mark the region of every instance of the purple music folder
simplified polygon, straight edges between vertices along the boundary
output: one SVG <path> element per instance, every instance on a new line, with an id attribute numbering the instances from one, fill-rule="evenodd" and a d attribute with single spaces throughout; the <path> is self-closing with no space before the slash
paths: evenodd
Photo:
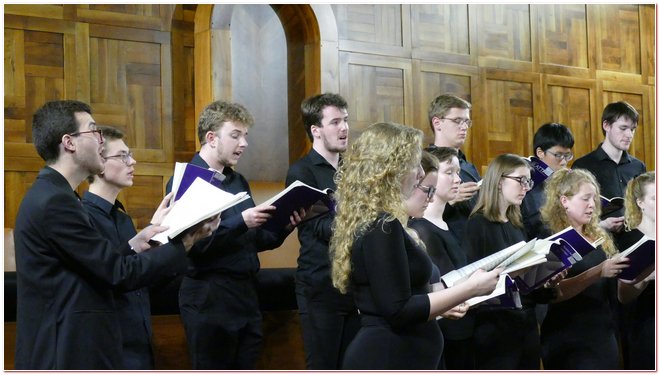
<path id="1" fill-rule="evenodd" d="M 261 226 L 262 229 L 273 231 L 278 231 L 283 229 L 290 222 L 289 218 L 293 212 L 303 208 L 308 208 L 320 200 L 327 206 L 329 210 L 334 210 L 334 202 L 328 194 L 332 192 L 330 189 L 321 190 L 314 188 L 299 181 L 296 181 L 280 193 L 264 203 L 272 205 L 278 208 L 272 213 L 272 217 Z"/>
<path id="2" fill-rule="evenodd" d="M 621 254 L 625 256 L 629 259 L 628 263 L 629 267 L 622 269 L 621 273 L 617 276 L 619 279 L 626 280 L 633 280 L 639 276 L 646 269 L 655 264 L 655 255 L 656 249 L 654 240 L 645 236 L 644 237 Z"/>
<path id="3" fill-rule="evenodd" d="M 531 173 L 531 178 L 534 182 L 534 186 L 540 186 L 545 180 L 551 176 L 554 171 L 546 164 L 535 156 L 531 156 L 528 158 L 531 168 L 532 166 Z"/>
<path id="4" fill-rule="evenodd" d="M 179 200 L 197 177 L 201 178 L 205 181 L 219 188 L 220 188 L 225 177 L 222 173 L 214 170 L 187 163 L 175 196 L 174 201 Z"/>

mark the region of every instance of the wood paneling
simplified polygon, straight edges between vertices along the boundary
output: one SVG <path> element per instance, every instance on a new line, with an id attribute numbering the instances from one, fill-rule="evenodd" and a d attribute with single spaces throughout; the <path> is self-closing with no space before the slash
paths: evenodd
<path id="1" fill-rule="evenodd" d="M 91 104 L 95 120 L 100 124 L 118 127 L 126 133 L 126 141 L 133 150 L 139 162 L 161 163 L 166 166 L 160 176 L 136 176 L 136 186 L 123 192 L 121 196 L 140 228 L 147 225 L 152 213 L 163 194 L 164 183 L 171 173 L 173 157 L 172 126 L 172 95 L 171 36 L 169 31 L 174 5 L 13 5 L 5 9 L 5 190 L 12 193 L 5 195 L 5 224 L 13 226 L 18 205 L 35 174 L 43 165 L 31 144 L 31 117 L 35 110 L 48 100 L 69 99 L 81 100 Z M 184 63 L 178 66 L 184 71 L 188 65 Z M 183 113 L 183 119 L 192 115 Z"/>
<path id="2" fill-rule="evenodd" d="M 600 115 L 606 103 L 626 99 L 640 112 L 640 124 L 630 152 L 645 162 L 649 170 L 655 169 L 655 5 L 597 4 L 495 4 L 367 4 L 303 5 L 272 5 L 284 29 L 286 39 L 289 161 L 295 161 L 310 148 L 300 127 L 299 104 L 307 96 L 326 91 L 337 91 L 348 100 L 352 139 L 356 138 L 364 127 L 378 121 L 396 121 L 423 129 L 429 142 L 431 138 L 426 112 L 431 101 L 440 93 L 453 93 L 473 102 L 473 126 L 463 150 L 481 172 L 498 153 L 509 152 L 530 155 L 533 132 L 546 121 L 562 122 L 571 128 L 576 138 L 575 155 L 582 156 L 602 141 Z M 188 161 L 196 149 L 196 125 L 199 111 L 216 96 L 232 97 L 232 86 L 242 83 L 231 78 L 231 24 L 211 25 L 213 11 L 226 12 L 232 5 L 78 4 L 54 5 L 32 4 L 9 4 L 4 6 L 5 63 L 4 67 L 5 227 L 13 227 L 19 203 L 43 164 L 31 143 L 31 116 L 47 100 L 76 99 L 92 103 L 97 121 L 124 129 L 137 158 L 135 186 L 123 192 L 121 198 L 139 227 L 146 225 L 162 195 L 175 161 Z M 298 249 L 297 239 L 291 234 L 282 249 L 262 254 L 263 266 L 294 266 Z M 279 182 L 264 186 L 255 182 L 253 194 L 268 196 Z M 263 361 L 264 367 L 277 366 L 275 356 Z"/>
<path id="3" fill-rule="evenodd" d="M 567 79 L 562 77 L 557 77 L 554 79 L 548 79 L 547 85 L 544 89 L 546 92 L 546 98 L 545 105 L 547 113 L 545 122 L 558 122 L 565 125 L 571 129 L 575 139 L 575 144 L 573 149 L 574 155 L 585 155 L 595 148 L 591 138 L 591 130 L 594 119 L 592 115 L 594 104 L 593 92 L 595 91 L 595 86 L 580 84 L 582 82 L 571 82 Z M 544 124 L 542 123 L 535 127 L 536 129 Z M 598 119 L 594 123 L 598 125 Z"/>
<path id="4" fill-rule="evenodd" d="M 410 6 L 399 4 L 333 4 L 332 8 L 335 14 L 339 38 L 339 50 L 359 51 L 392 56 L 405 56 L 410 54 Z"/>
<path id="5" fill-rule="evenodd" d="M 487 75 L 484 89 L 488 108 L 498 108 L 498 110 L 488 112 L 478 134 L 473 131 L 473 137 L 475 137 L 475 147 L 480 150 L 486 150 L 487 160 L 482 159 L 481 164 L 475 164 L 483 172 L 488 163 L 496 156 L 503 153 L 514 153 L 520 155 L 529 155 L 533 136 L 534 112 L 534 77 L 527 77 L 523 76 L 514 77 L 496 72 Z"/>
<path id="6" fill-rule="evenodd" d="M 552 64 L 572 67 L 589 68 L 586 5 L 576 4 L 549 5 L 535 5 L 538 16 L 537 22 L 540 54 L 539 59 L 540 64 Z"/>
<path id="7" fill-rule="evenodd" d="M 597 69 L 636 74 L 641 74 L 640 16 L 639 5 L 609 4 L 605 5 L 590 5 L 594 19 L 593 29 L 596 36 Z"/>
<path id="8" fill-rule="evenodd" d="M 411 5 L 411 33 L 413 52 L 413 57 L 437 59 L 451 59 L 451 55 L 458 55 L 455 62 L 469 63 L 470 45 L 468 6 L 464 4 L 448 4 L 444 5 L 428 4 Z"/>
<path id="9" fill-rule="evenodd" d="M 655 5 L 593 4 L 498 5 L 414 4 L 337 4 L 326 8 L 291 5 L 272 6 L 283 24 L 287 40 L 290 162 L 304 154 L 310 145 L 299 130 L 298 103 L 305 97 L 334 86 L 348 99 L 353 138 L 366 126 L 377 121 L 399 121 L 424 130 L 428 141 L 431 137 L 426 114 L 430 101 L 440 93 L 451 92 L 472 101 L 474 126 L 463 149 L 475 164 L 485 166 L 499 151 L 530 153 L 531 133 L 546 121 L 560 121 L 571 127 L 577 138 L 575 151 L 578 156 L 601 142 L 600 113 L 609 100 L 629 99 L 641 113 L 640 127 L 631 151 L 652 169 L 655 165 Z M 125 192 L 140 198 L 131 201 L 140 223 L 144 223 L 170 175 L 173 160 L 189 160 L 195 150 L 197 113 L 211 98 L 213 84 L 230 93 L 232 82 L 218 83 L 210 73 L 232 70 L 225 58 L 214 62 L 210 47 L 211 39 L 230 41 L 232 28 L 214 29 L 210 23 L 214 5 L 182 5 L 125 4 L 5 5 L 5 186 L 13 195 L 5 198 L 5 221 L 11 224 L 26 185 L 15 174 L 36 172 L 42 164 L 31 145 L 31 113 L 48 99 L 76 98 L 93 104 L 97 121 L 123 128 L 144 172 L 152 191 L 145 185 Z M 320 58 L 340 63 L 320 72 Z M 325 18 L 316 19 L 315 10 Z"/>
<path id="10" fill-rule="evenodd" d="M 477 52 L 480 58 L 487 58 L 491 57 L 519 61 L 531 62 L 531 34 L 529 5 L 521 4 L 504 5 L 498 4 L 496 5 L 478 5 L 470 6 L 470 10 L 475 12 L 478 34 L 478 45 Z"/>
<path id="11" fill-rule="evenodd" d="M 340 53 L 340 90 L 348 102 L 351 127 L 351 137 L 355 138 L 369 125 L 375 122 L 390 121 L 400 123 L 407 123 L 412 120 L 412 87 L 411 66 L 409 60 L 357 54 Z"/>

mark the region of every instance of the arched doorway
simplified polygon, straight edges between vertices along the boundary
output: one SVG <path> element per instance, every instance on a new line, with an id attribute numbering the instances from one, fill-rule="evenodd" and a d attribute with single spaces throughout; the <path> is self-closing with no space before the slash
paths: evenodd
<path id="1" fill-rule="evenodd" d="M 287 165 L 304 155 L 310 147 L 301 123 L 299 108 L 300 104 L 305 97 L 321 92 L 329 91 L 338 92 L 338 37 L 334 15 L 329 5 L 274 5 L 268 6 L 276 15 L 281 23 L 285 38 L 286 60 L 286 122 L 283 133 L 287 134 L 288 147 L 282 147 L 282 142 L 270 139 L 269 143 L 288 150 L 288 154 L 273 163 Z M 195 111 L 197 116 L 204 106 L 213 100 L 222 99 L 239 101 L 241 90 L 236 87 L 247 82 L 236 78 L 237 69 L 232 44 L 241 31 L 234 22 L 242 17 L 252 20 L 269 19 L 268 12 L 254 8 L 251 14 L 245 14 L 245 5 L 198 5 L 195 17 Z M 252 149 L 262 163 L 266 161 L 265 157 Z M 253 141 L 259 130 L 255 128 L 249 136 Z M 283 173 L 279 180 L 284 179 Z"/>

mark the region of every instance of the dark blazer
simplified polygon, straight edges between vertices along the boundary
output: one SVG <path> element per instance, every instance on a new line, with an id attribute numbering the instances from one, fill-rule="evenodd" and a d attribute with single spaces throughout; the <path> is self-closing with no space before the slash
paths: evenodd
<path id="1" fill-rule="evenodd" d="M 17 338 L 15 363 L 16 369 L 119 369 L 122 363 L 122 343 L 112 290 L 133 290 L 152 283 L 163 276 L 186 271 L 186 252 L 179 240 L 139 254 L 125 255 L 130 249 L 127 243 L 117 250 L 94 229 L 78 197 L 63 176 L 52 168 L 44 167 L 23 199 L 16 219 L 15 242 L 17 277 Z"/>

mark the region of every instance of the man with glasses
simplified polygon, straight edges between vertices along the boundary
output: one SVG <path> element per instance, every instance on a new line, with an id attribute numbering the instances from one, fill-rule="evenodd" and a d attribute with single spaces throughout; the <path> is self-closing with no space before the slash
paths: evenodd
<path id="1" fill-rule="evenodd" d="M 17 319 L 15 369 L 123 369 L 123 354 L 120 327 L 113 290 L 128 291 L 149 285 L 163 276 L 186 271 L 186 253 L 197 240 L 209 236 L 218 224 L 217 220 L 205 223 L 190 230 L 166 244 L 150 250 L 149 239 L 166 228 L 158 226 L 149 226 L 118 246 L 105 239 L 91 223 L 75 191 L 77 187 L 87 176 L 102 173 L 105 165 L 103 156 L 104 138 L 91 115 L 91 107 L 77 100 L 49 101 L 35 112 L 32 123 L 32 139 L 38 154 L 47 162 L 21 202 L 16 220 L 14 234 L 17 275 Z"/>
<path id="2" fill-rule="evenodd" d="M 91 219 L 92 223 L 105 238 L 118 248 L 137 233 L 132 220 L 117 197 L 122 190 L 133 185 L 135 159 L 123 139 L 124 134 L 118 129 L 109 127 L 98 127 L 103 133 L 105 141 L 103 155 L 105 162 L 105 167 L 102 174 L 88 176 L 89 190 L 83 194 L 82 202 Z M 152 345 L 151 311 L 148 288 L 147 287 L 124 293 L 116 292 L 114 294 L 121 331 L 121 336 L 123 344 L 123 368 L 133 370 L 150 370 L 154 368 Z"/>
<path id="3" fill-rule="evenodd" d="M 623 197 L 629 180 L 647 171 L 645 164 L 631 155 L 627 152 L 631 144 L 638 125 L 639 115 L 636 109 L 624 100 L 608 104 L 604 109 L 601 118 L 602 131 L 605 137 L 604 141 L 592 152 L 576 160 L 572 167 L 589 170 L 596 178 L 601 188 L 601 195 L 609 199 L 615 197 Z M 616 233 L 623 228 L 623 207 L 607 215 L 600 225 L 607 230 Z"/>
<path id="4" fill-rule="evenodd" d="M 467 220 L 477 200 L 479 188 L 478 183 L 481 177 L 475 166 L 467 160 L 465 155 L 460 149 L 465 142 L 472 123 L 470 116 L 471 104 L 467 101 L 454 95 L 444 94 L 435 98 L 431 104 L 428 113 L 431 128 L 434 134 L 434 143 L 428 148 L 439 147 L 450 147 L 458 150 L 460 167 L 460 175 L 462 182 L 459 186 L 459 191 L 455 199 L 448 204 L 444 212 L 443 217 L 452 232 L 460 244 L 463 238 Z"/>
<path id="5" fill-rule="evenodd" d="M 545 171 L 548 178 L 554 171 L 567 167 L 567 164 L 573 157 L 572 149 L 574 145 L 574 138 L 570 130 L 564 125 L 557 123 L 545 123 L 536 132 L 533 139 L 534 158 L 535 157 L 546 165 L 551 169 Z M 545 200 L 545 196 L 544 192 L 545 180 L 528 191 L 521 206 L 521 212 L 526 233 L 528 240 L 538 237 L 543 229 L 543 225 L 539 211 Z"/>

